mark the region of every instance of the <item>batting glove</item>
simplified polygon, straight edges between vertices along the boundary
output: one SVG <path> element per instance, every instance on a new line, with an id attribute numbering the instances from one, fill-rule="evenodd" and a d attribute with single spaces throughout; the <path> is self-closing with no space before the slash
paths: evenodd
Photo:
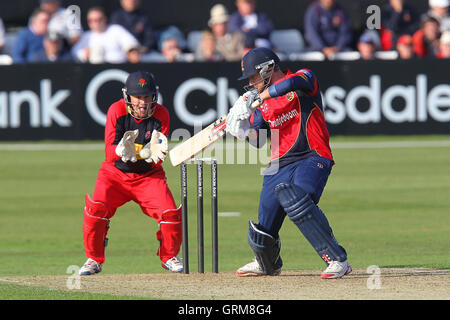
<path id="1" fill-rule="evenodd" d="M 247 92 L 243 95 L 247 97 L 246 100 L 246 105 L 250 115 L 258 106 L 262 104 L 263 101 L 260 96 L 257 90 L 252 90 Z"/>
<path id="2" fill-rule="evenodd" d="M 227 115 L 226 124 L 227 132 L 239 139 L 241 140 L 245 140 L 245 139 L 248 135 L 250 131 L 251 127 L 250 123 L 248 119 L 240 120 L 235 118 L 231 118 L 231 120 Z"/>
<path id="3" fill-rule="evenodd" d="M 253 91 L 247 91 L 244 95 L 240 96 L 233 106 L 229 111 L 229 115 L 231 114 L 233 119 L 235 117 L 240 120 L 248 119 L 252 113 L 254 109 L 253 103 L 258 100 L 258 106 L 261 100 L 256 90 Z"/>
<path id="4" fill-rule="evenodd" d="M 139 131 L 137 128 L 136 130 L 130 131 L 126 131 L 123 136 L 116 148 L 116 154 L 120 157 L 123 162 L 131 161 L 132 162 L 136 162 L 137 160 L 136 148 L 134 143 L 136 138 L 137 138 Z"/>

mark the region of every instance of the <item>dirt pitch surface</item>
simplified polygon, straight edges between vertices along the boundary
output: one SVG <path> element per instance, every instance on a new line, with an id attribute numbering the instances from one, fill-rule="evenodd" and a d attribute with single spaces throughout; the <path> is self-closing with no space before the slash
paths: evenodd
<path id="1" fill-rule="evenodd" d="M 393 269 L 382 268 L 379 274 L 369 274 L 364 270 L 355 270 L 350 274 L 341 279 L 326 280 L 319 278 L 320 271 L 285 271 L 279 276 L 249 277 L 242 278 L 229 271 L 217 274 L 209 273 L 172 274 L 168 273 L 154 274 L 99 274 L 81 277 L 80 289 L 73 290 L 95 293 L 144 297 L 168 300 L 172 299 L 179 300 L 306 300 L 310 299 L 321 300 L 350 300 L 369 299 L 394 300 L 398 299 L 431 300 L 450 300 L 450 270 L 397 268 Z M 0 277 L 0 281 L 17 284 L 55 289 L 68 290 L 67 284 L 70 275 L 52 276 Z"/>

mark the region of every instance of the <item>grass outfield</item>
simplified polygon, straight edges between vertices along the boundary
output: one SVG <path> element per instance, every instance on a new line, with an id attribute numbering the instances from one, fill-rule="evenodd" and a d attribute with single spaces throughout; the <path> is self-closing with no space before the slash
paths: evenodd
<path id="1" fill-rule="evenodd" d="M 4 283 L 0 282 L 0 299 L 5 300 L 43 300 L 41 299 L 50 300 L 140 300 L 145 298 L 124 296 L 109 294 L 102 294 L 85 292 L 81 292 L 65 290 L 58 290 L 46 288 L 42 288 L 33 286 L 28 286 L 21 284 Z"/>
<path id="2" fill-rule="evenodd" d="M 427 147 L 423 142 L 418 147 L 396 148 L 378 146 L 374 148 L 367 147 L 347 148 L 341 145 L 333 150 L 336 163 L 319 205 L 327 215 L 336 237 L 347 250 L 353 268 L 366 268 L 372 265 L 383 267 L 415 267 L 450 268 L 448 249 L 450 245 L 450 146 Z M 82 242 L 82 211 L 85 193 L 92 194 L 98 168 L 104 157 L 103 150 L 35 151 L 2 150 L 0 160 L 0 245 L 0 276 L 49 275 L 64 275 L 71 264 L 81 266 L 85 260 Z M 261 184 L 260 165 L 219 165 L 219 212 L 240 212 L 239 216 L 219 216 L 219 271 L 231 271 L 248 262 L 253 257 L 247 242 L 248 219 L 256 219 Z M 104 273 L 155 273 L 164 272 L 155 253 L 158 245 L 155 234 L 158 227 L 155 221 L 145 216 L 136 204 L 130 202 L 118 210 L 111 222 Z M 280 233 L 282 241 L 282 253 L 285 270 L 311 269 L 323 270 L 324 264 L 292 223 L 287 219 Z M 18 299 L 46 297 L 50 299 L 78 299 L 75 295 L 28 288 L 0 282 L 0 299 Z M 191 166 L 189 174 L 189 195 L 190 267 L 192 272 L 197 271 L 196 240 L 196 222 L 195 169 Z M 209 201 L 209 166 L 205 166 L 205 270 L 211 270 Z M 450 141 L 450 135 L 401 138 L 336 138 L 331 142 L 342 142 L 438 141 Z M 180 199 L 179 168 L 172 168 L 168 161 L 164 166 L 168 177 L 168 181 L 176 200 Z"/>

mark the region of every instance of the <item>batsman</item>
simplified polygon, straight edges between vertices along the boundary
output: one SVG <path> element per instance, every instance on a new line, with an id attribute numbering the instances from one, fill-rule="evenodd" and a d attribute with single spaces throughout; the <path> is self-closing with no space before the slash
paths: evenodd
<path id="1" fill-rule="evenodd" d="M 157 103 L 158 87 L 152 74 L 142 71 L 129 74 L 123 90 L 123 98 L 112 104 L 108 110 L 105 128 L 105 158 L 99 170 L 92 198 L 86 193 L 85 200 L 83 227 L 84 248 L 87 259 L 86 263 L 80 268 L 79 275 L 91 275 L 102 271 L 102 266 L 105 261 L 105 250 L 110 221 L 119 207 L 130 201 L 136 202 L 147 216 L 154 218 L 160 224 L 156 236 L 160 246 L 157 251 L 163 267 L 173 272 L 183 272 L 183 265 L 177 256 L 182 242 L 181 213 L 181 208 L 176 206 L 173 196 L 166 182 L 166 176 L 161 164 L 165 160 L 168 149 L 167 136 L 169 132 L 169 112 L 164 106 Z"/>
<path id="2" fill-rule="evenodd" d="M 257 48 L 250 51 L 243 57 L 241 65 L 243 74 L 240 80 L 247 80 L 246 92 L 236 102 L 230 110 L 226 120 L 227 131 L 239 139 L 246 139 L 256 146 L 262 139 L 262 129 L 267 129 L 272 138 L 270 163 L 264 174 L 258 213 L 258 223 L 249 221 L 248 242 L 256 258 L 236 271 L 239 276 L 280 275 L 283 263 L 280 253 L 281 245 L 279 231 L 286 216 L 294 223 L 326 264 L 326 268 L 321 274 L 321 278 L 329 279 L 342 277 L 350 273 L 352 269 L 347 260 L 347 253 L 334 236 L 328 221 L 318 204 L 334 164 L 332 153 L 329 144 L 329 135 L 324 117 L 323 107 L 318 80 L 310 69 L 301 69 L 295 72 L 280 69 L 280 58 L 272 51 L 265 48 Z M 255 111 L 254 106 L 259 104 Z"/>

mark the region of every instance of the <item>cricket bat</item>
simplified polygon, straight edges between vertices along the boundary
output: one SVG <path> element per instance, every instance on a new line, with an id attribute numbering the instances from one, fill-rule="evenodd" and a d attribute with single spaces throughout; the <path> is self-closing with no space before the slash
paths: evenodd
<path id="1" fill-rule="evenodd" d="M 173 166 L 177 166 L 188 160 L 192 158 L 201 152 L 220 138 L 225 135 L 226 131 L 226 114 L 187 140 L 177 145 L 169 151 L 169 155 L 171 162 Z M 253 111 L 263 102 L 260 100 L 255 100 L 251 106 L 251 110 Z"/>

